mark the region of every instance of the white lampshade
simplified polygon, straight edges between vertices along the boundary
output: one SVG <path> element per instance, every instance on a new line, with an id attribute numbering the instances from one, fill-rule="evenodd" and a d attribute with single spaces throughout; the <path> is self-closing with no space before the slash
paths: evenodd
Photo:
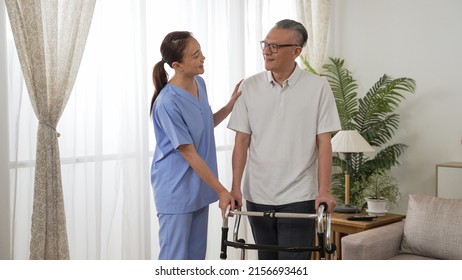
<path id="1" fill-rule="evenodd" d="M 343 130 L 338 132 L 331 140 L 332 148 L 332 152 L 350 153 L 371 152 L 375 151 L 366 140 L 355 130 Z"/>

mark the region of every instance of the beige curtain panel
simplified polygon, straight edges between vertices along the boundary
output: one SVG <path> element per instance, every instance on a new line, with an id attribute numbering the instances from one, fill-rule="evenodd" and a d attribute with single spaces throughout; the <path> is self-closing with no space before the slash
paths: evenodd
<path id="1" fill-rule="evenodd" d="M 321 72 L 322 66 L 325 62 L 327 50 L 327 44 L 330 22 L 331 4 L 331 0 L 297 0 L 297 16 L 307 29 L 309 36 L 307 48 L 304 48 L 304 53 L 310 64 L 319 74 Z"/>
<path id="2" fill-rule="evenodd" d="M 56 127 L 71 93 L 78 71 L 89 30 L 96 0 L 77 1 L 73 0 L 5 0 L 19 59 L 33 109 L 38 119 L 35 178 L 30 251 L 30 259 L 70 259 L 69 254 L 61 177 L 59 149 Z"/>

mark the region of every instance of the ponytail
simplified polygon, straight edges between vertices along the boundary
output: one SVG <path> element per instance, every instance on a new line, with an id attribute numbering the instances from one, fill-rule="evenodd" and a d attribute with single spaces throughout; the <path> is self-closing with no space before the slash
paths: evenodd
<path id="1" fill-rule="evenodd" d="M 150 110 L 150 114 L 152 114 L 152 110 L 156 99 L 160 92 L 165 86 L 168 82 L 168 74 L 165 70 L 164 65 L 165 61 L 161 59 L 154 67 L 152 76 L 155 89 L 154 92 L 151 102 Z"/>
<path id="2" fill-rule="evenodd" d="M 168 82 L 168 74 L 165 70 L 164 65 L 166 63 L 171 67 L 174 62 L 181 62 L 183 59 L 184 53 L 187 47 L 188 41 L 192 36 L 190 32 L 186 31 L 175 31 L 166 35 L 161 45 L 160 50 L 162 60 L 155 64 L 152 75 L 155 88 L 151 103 L 150 114 L 152 114 L 152 110 L 156 99 L 161 91 L 165 86 Z"/>

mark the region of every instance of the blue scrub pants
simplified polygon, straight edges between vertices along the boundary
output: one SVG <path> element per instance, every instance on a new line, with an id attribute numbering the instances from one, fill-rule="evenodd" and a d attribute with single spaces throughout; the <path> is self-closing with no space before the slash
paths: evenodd
<path id="1" fill-rule="evenodd" d="M 158 214 L 159 227 L 159 235 L 160 249 L 159 260 L 204 260 L 206 252 L 207 234 L 208 223 L 209 205 L 194 212 L 175 214 Z"/>
<path id="2" fill-rule="evenodd" d="M 254 217 L 249 216 L 249 221 L 256 244 L 263 245 L 272 245 L 294 247 L 305 247 L 312 246 L 315 235 L 315 219 L 289 218 L 276 218 Z M 315 200 L 310 201 L 298 202 L 279 206 L 265 205 L 258 204 L 247 201 L 247 210 L 258 212 L 272 211 L 290 213 L 315 213 Z M 258 250 L 258 259 L 263 260 L 306 260 L 311 258 L 311 252 L 296 252 L 268 251 Z"/>

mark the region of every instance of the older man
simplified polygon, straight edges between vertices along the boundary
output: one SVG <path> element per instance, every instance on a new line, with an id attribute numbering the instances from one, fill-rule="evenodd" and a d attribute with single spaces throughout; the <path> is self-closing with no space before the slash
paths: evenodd
<path id="1" fill-rule="evenodd" d="M 309 35 L 303 25 L 293 20 L 281 20 L 271 29 L 261 44 L 266 70 L 244 80 L 240 88 L 242 94 L 235 104 L 228 127 L 236 132 L 232 161 L 233 165 L 233 173 L 232 194 L 241 206 L 242 202 L 241 184 L 248 211 L 268 211 L 299 213 L 314 213 L 320 203 L 326 202 L 330 211 L 336 204 L 330 191 L 332 161 L 331 132 L 341 129 L 334 98 L 328 83 L 325 79 L 302 70 L 295 61 L 306 44 Z M 256 243 L 281 246 L 311 246 L 314 238 L 314 220 L 281 218 L 277 219 L 269 219 L 258 217 L 249 217 L 250 222 Z M 258 251 L 259 259 L 310 259 L 310 252 L 284 252 Z M 245 177 L 242 183 L 245 168 Z"/>

